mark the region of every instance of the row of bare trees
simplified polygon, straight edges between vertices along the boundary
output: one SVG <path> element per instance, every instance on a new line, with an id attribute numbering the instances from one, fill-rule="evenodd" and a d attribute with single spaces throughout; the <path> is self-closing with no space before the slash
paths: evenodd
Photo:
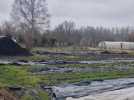
<path id="1" fill-rule="evenodd" d="M 87 46 L 96 47 L 100 41 L 125 41 L 134 42 L 134 28 L 129 27 L 123 28 L 112 28 L 110 29 L 102 27 L 90 27 L 90 26 L 78 28 L 74 27 L 76 26 L 74 22 L 66 21 L 62 23 L 56 26 L 53 30 L 45 31 L 42 34 L 40 31 L 36 31 L 36 34 L 32 34 L 34 35 L 31 37 L 31 33 L 25 33 L 23 29 L 18 29 L 18 27 L 13 27 L 15 26 L 10 23 L 11 22 L 7 22 L 3 23 L 0 27 L 0 34 L 3 35 L 10 35 L 14 36 L 17 40 L 19 42 L 25 44 L 31 48 L 31 44 L 28 44 L 32 41 L 33 42 L 32 46 L 43 46 L 41 47 L 50 46 L 61 46 L 59 47 L 66 46 Z"/>
<path id="2" fill-rule="evenodd" d="M 51 36 L 49 37 L 52 37 L 56 39 L 56 45 L 59 46 L 67 46 L 72 45 L 76 46 L 74 45 L 81 46 L 87 46 L 96 47 L 100 41 L 127 41 L 134 42 L 134 28 L 130 27 L 114 28 L 112 28 L 108 29 L 110 28 L 98 27 L 90 27 L 90 26 L 78 28 L 75 27 L 75 23 L 66 21 L 60 24 L 52 31 L 51 32 Z"/>

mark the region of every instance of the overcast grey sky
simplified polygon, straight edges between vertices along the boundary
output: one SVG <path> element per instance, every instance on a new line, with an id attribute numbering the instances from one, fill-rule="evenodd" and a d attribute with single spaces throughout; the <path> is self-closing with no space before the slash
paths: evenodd
<path id="1" fill-rule="evenodd" d="M 51 26 L 53 27 L 58 24 L 64 21 L 65 20 L 69 20 L 73 21 L 79 26 L 85 25 L 96 26 L 101 26 L 101 25 L 105 27 L 128 26 L 134 26 L 134 0 L 47 0 L 49 11 L 49 12 L 51 15 Z M 0 3 L 0 21 L 1 21 L 9 19 L 9 14 L 13 0 L 1 0 Z"/>

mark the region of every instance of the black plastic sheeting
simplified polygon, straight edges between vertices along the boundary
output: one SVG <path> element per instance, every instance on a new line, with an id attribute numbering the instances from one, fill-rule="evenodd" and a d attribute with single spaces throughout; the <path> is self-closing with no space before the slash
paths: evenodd
<path id="1" fill-rule="evenodd" d="M 13 56 L 20 56 L 21 55 L 22 56 L 31 55 L 31 54 L 27 49 L 23 48 L 14 40 L 10 37 L 6 36 L 2 37 L 0 37 L 0 55 Z"/>
<path id="2" fill-rule="evenodd" d="M 54 100 L 66 100 L 66 98 L 70 97 L 77 98 L 86 96 L 96 94 L 102 93 L 110 91 L 118 90 L 127 88 L 132 87 L 134 87 L 134 78 L 126 78 L 122 79 L 118 79 L 108 80 L 104 80 L 88 81 L 84 81 L 77 83 L 72 84 L 68 84 L 56 86 L 51 87 L 52 89 L 52 91 L 54 95 Z"/>

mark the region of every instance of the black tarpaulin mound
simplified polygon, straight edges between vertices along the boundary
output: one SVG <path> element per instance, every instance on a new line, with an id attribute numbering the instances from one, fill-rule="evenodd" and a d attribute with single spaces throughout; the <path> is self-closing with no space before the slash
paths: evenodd
<path id="1" fill-rule="evenodd" d="M 26 49 L 22 47 L 17 43 L 15 39 L 14 39 L 9 36 L 0 36 L 0 55 L 13 56 L 24 56 L 28 55 L 27 56 L 32 54 Z"/>

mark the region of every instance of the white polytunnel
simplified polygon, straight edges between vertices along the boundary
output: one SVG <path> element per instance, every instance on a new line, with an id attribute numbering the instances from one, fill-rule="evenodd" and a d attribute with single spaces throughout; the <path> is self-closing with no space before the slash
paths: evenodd
<path id="1" fill-rule="evenodd" d="M 134 50 L 134 42 L 118 42 L 106 41 L 102 41 L 104 42 L 100 42 L 98 45 L 99 48 L 104 49 L 119 49 L 130 50 Z"/>

